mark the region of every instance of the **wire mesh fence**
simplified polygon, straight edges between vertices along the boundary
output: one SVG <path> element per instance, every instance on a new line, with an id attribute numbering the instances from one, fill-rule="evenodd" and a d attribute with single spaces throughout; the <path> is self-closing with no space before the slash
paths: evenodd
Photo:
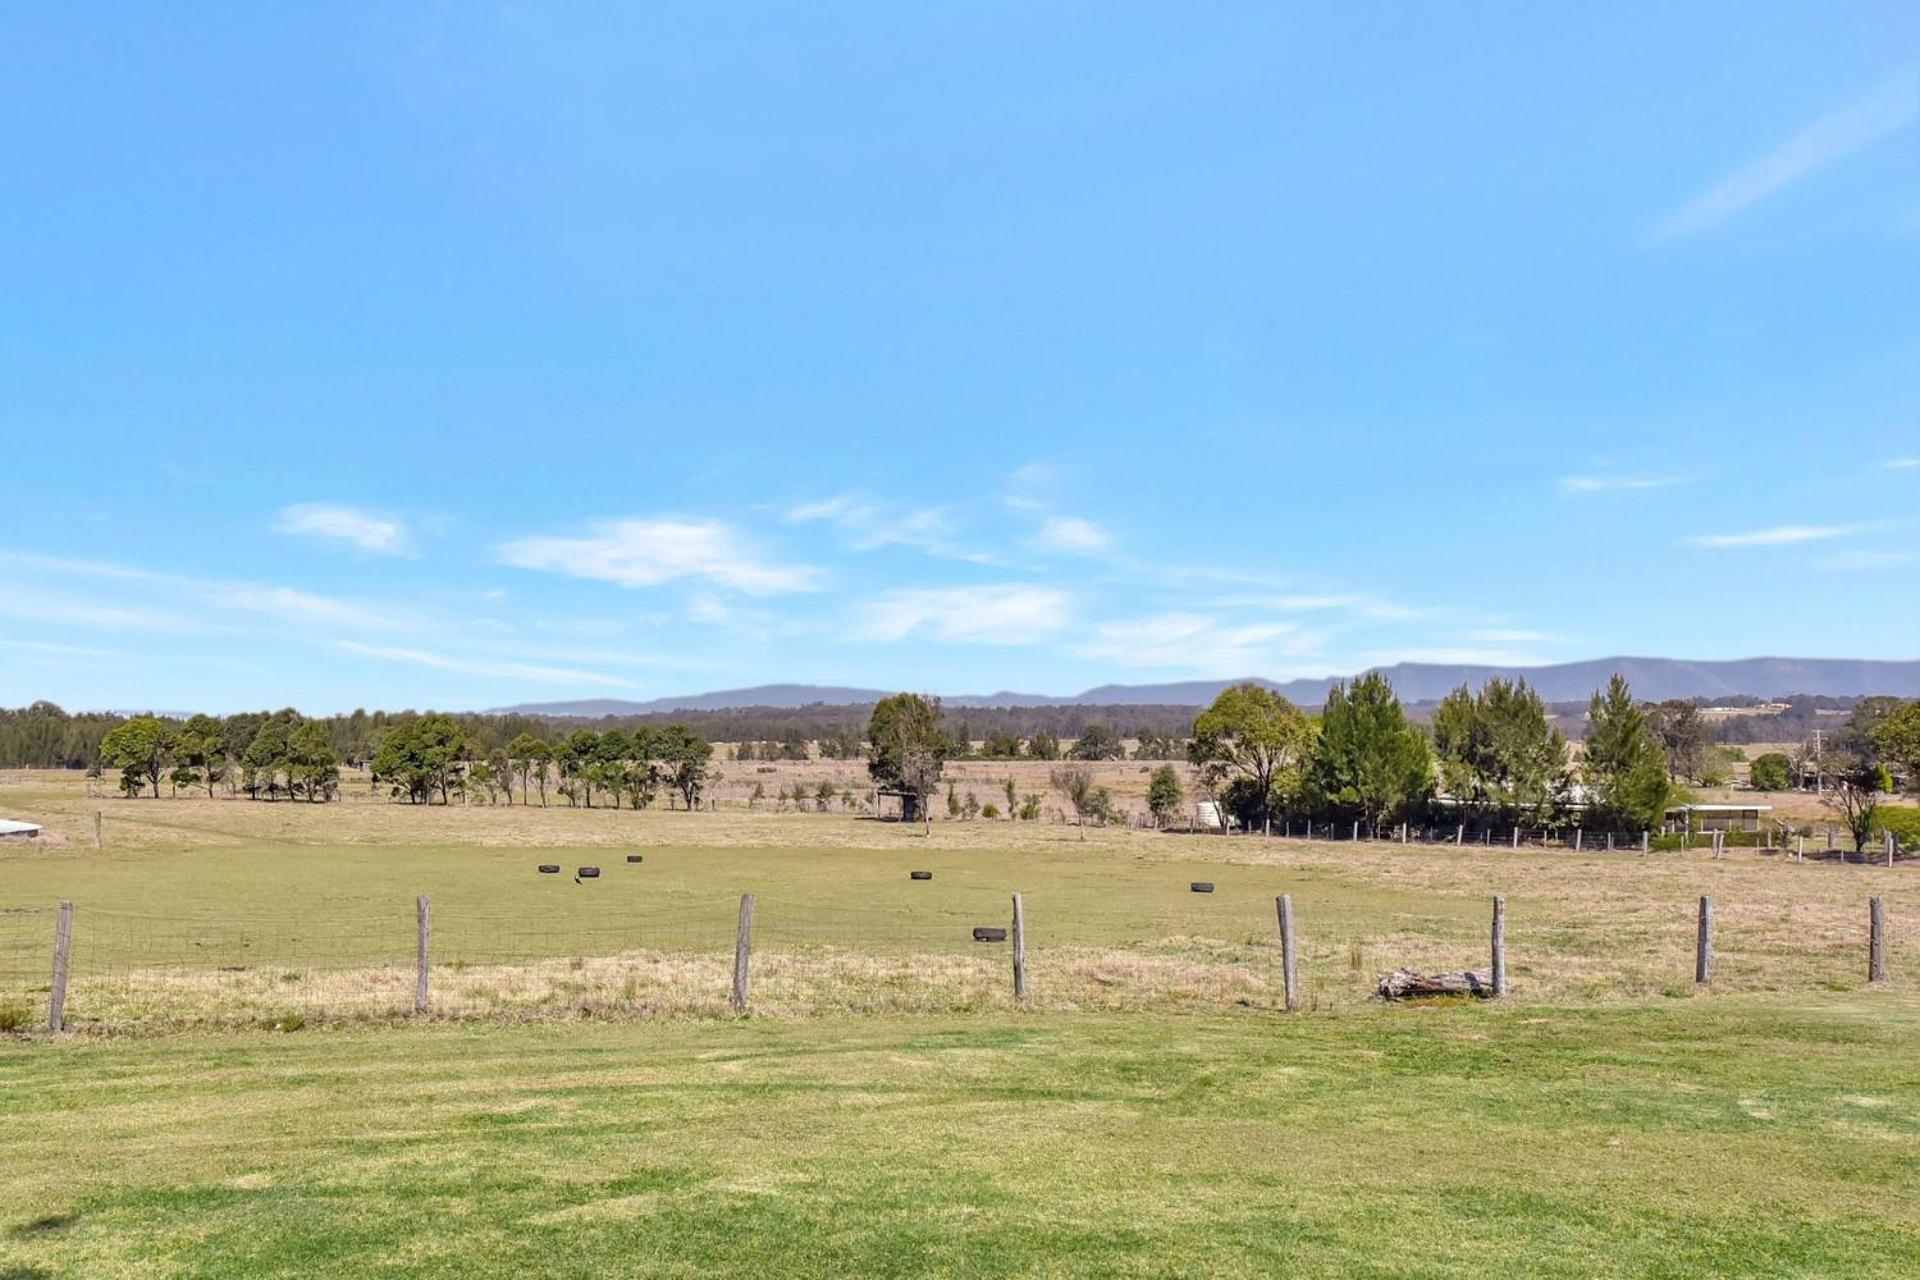
<path id="1" fill-rule="evenodd" d="M 968 886 L 868 888 L 850 903 L 755 895 L 748 928 L 737 897 L 666 899 L 585 912 L 556 898 L 519 907 L 420 901 L 349 912 L 189 915 L 75 907 L 62 969 L 56 908 L 0 909 L 0 1030 L 47 1026 L 58 991 L 66 1028 L 106 1032 L 203 1026 L 295 1026 L 411 1018 L 669 1017 L 862 1015 L 1029 1009 L 1060 1011 L 1342 1009 L 1370 1000 L 1383 973 L 1399 967 L 1484 974 L 1491 967 L 1488 901 L 1420 893 L 1359 911 L 1311 891 L 1295 896 L 1297 969 L 1289 991 L 1275 900 L 1263 886 L 1226 880 L 1121 908 L 1095 909 L 1045 893 L 1024 895 L 1016 923 L 1011 892 Z M 1687 993 L 1693 986 L 1699 936 L 1694 900 L 1624 904 L 1590 918 L 1526 909 L 1506 916 L 1507 968 L 1516 992 L 1567 1000 Z M 1777 904 L 1719 903 L 1711 928 L 1713 984 L 1720 989 L 1771 990 L 1865 979 L 1865 923 L 1814 910 L 1782 921 Z"/>

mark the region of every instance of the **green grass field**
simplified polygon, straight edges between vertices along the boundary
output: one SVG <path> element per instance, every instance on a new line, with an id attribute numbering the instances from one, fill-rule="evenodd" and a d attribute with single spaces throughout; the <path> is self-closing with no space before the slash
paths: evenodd
<path id="1" fill-rule="evenodd" d="M 0 1274 L 11 1276 L 1138 1275 L 1911 1276 L 1920 1244 L 1920 1009 L 1910 997 L 1857 994 L 1803 1004 L 1751 997 L 1600 1009 L 1456 1007 L 1285 1017 L 892 1018 L 738 1022 L 481 1024 L 290 1035 L 197 1035 L 0 1047 Z"/>
<path id="2" fill-rule="evenodd" d="M 1007 824 L 936 824 L 931 836 L 842 816 L 413 810 L 378 804 L 111 803 L 106 850 L 90 849 L 91 803 L 60 778 L 0 798 L 49 825 L 53 841 L 0 851 L 0 978 L 42 1002 L 51 903 L 75 900 L 74 1034 L 0 1036 L 0 1276 L 709 1275 L 1911 1275 L 1920 1252 L 1920 1014 L 1912 870 L 1796 863 L 1755 853 L 1648 857 L 1207 839 Z M 1509 900 L 1510 1001 L 1389 1007 L 1367 997 L 1385 968 L 1485 965 L 1488 901 Z M 1003 920 L 1014 888 L 1029 904 L 1034 999 L 1012 1001 L 1005 949 L 971 945 L 966 926 Z M 1309 1009 L 1279 1012 L 1271 899 L 1286 890 L 1299 909 Z M 735 902 L 758 894 L 753 1016 L 724 1009 Z M 410 1022 L 414 898 L 434 899 L 436 1019 Z M 1701 892 L 1719 904 L 1719 966 L 1708 990 L 1690 984 L 1693 904 Z M 1891 904 L 1893 982 L 1864 983 L 1865 897 Z M 605 866 L 596 885 L 534 874 L 540 861 Z M 376 997 L 351 1017 L 345 991 Z"/>

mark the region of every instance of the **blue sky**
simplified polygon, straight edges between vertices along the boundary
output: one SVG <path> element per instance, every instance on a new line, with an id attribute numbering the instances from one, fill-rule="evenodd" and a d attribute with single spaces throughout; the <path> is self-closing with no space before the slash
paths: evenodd
<path id="1" fill-rule="evenodd" d="M 1920 11 L 1909 4 L 1734 5 L 438 5 L 12 6 L 0 22 L 0 701 L 179 708 L 441 706 L 670 693 L 788 679 L 979 693 L 1230 675 L 1324 675 L 1404 659 L 1546 662 L 1603 655 L 1916 657 L 1920 634 Z"/>

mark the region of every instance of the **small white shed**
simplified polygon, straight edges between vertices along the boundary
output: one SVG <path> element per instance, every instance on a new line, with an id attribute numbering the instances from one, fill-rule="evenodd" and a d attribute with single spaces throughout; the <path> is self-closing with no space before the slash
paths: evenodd
<path id="1" fill-rule="evenodd" d="M 11 837 L 33 838 L 38 836 L 42 829 L 38 824 L 8 819 L 0 819 L 0 838 Z"/>

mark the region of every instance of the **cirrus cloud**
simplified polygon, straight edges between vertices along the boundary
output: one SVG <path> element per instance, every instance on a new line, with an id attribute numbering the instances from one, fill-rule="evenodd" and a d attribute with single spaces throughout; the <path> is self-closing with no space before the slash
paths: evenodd
<path id="1" fill-rule="evenodd" d="M 273 527 L 278 532 L 344 542 L 372 554 L 408 556 L 415 553 L 409 528 L 399 518 L 345 505 L 322 503 L 298 503 L 281 508 Z"/>
<path id="2" fill-rule="evenodd" d="M 1812 526 L 1808 525 L 1782 525 L 1764 529 L 1744 532 L 1701 535 L 1687 539 L 1687 544 L 1695 547 L 1723 549 L 1789 545 L 1843 538 L 1859 532 L 1862 526 L 1854 525 Z"/>
<path id="3" fill-rule="evenodd" d="M 885 591 L 862 608 L 856 639 L 890 642 L 921 634 L 943 643 L 1009 645 L 1030 643 L 1058 632 L 1068 621 L 1071 605 L 1065 592 L 1050 588 L 1023 584 L 1002 584 L 949 588 L 904 588 Z"/>
<path id="4" fill-rule="evenodd" d="M 702 581 L 751 595 L 773 595 L 817 590 L 823 574 L 816 566 L 772 563 L 759 557 L 731 527 L 719 521 L 634 517 L 597 522 L 579 536 L 534 536 L 506 542 L 497 551 L 504 564 L 636 588 L 652 587 L 682 580 Z"/>

